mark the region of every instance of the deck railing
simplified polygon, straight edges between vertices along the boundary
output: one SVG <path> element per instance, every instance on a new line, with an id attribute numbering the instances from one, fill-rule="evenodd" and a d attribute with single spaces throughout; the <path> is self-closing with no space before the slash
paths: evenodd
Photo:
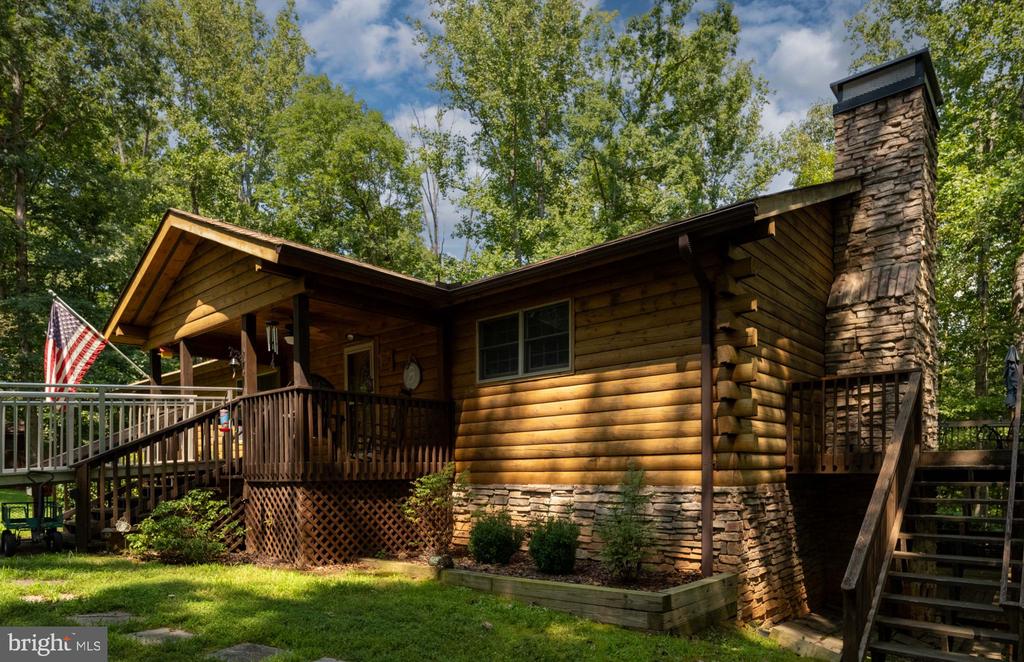
<path id="1" fill-rule="evenodd" d="M 453 458 L 452 411 L 450 402 L 308 388 L 290 387 L 241 397 L 237 402 L 245 455 L 244 472 L 246 480 L 264 481 L 392 479 L 413 478 L 439 470 Z"/>
<path id="2" fill-rule="evenodd" d="M 874 489 L 842 583 L 843 607 L 843 642 L 842 661 L 847 662 L 859 662 L 864 659 L 869 641 L 871 625 L 878 606 L 886 574 L 900 529 L 921 447 L 921 372 L 912 372 L 909 377 Z"/>
<path id="3" fill-rule="evenodd" d="M 912 369 L 876 373 L 833 376 L 791 384 L 787 396 L 787 464 L 789 472 L 828 473 L 876 472 L 881 466 L 885 451 L 892 439 L 893 426 L 912 375 L 919 374 Z"/>
<path id="4" fill-rule="evenodd" d="M 135 525 L 161 501 L 182 496 L 194 487 L 218 487 L 223 479 L 240 478 L 242 447 L 235 426 L 230 424 L 230 416 L 222 416 L 222 409 L 209 409 L 79 461 L 76 465 L 76 536 L 80 549 L 86 549 L 92 532 L 118 528 L 119 523 Z M 232 406 L 230 402 L 225 406 L 229 414 Z"/>
<path id="5" fill-rule="evenodd" d="M 939 428 L 938 451 L 1001 449 L 1008 449 L 1011 443 L 1011 432 L 1012 420 L 967 420 L 965 421 L 940 421 Z"/>
<path id="6" fill-rule="evenodd" d="M 75 384 L 74 391 L 48 392 L 47 387 L 70 388 L 66 385 L 18 383 L 0 383 L 0 474 L 15 474 L 30 471 L 59 471 L 93 455 L 103 452 L 199 413 L 220 407 L 235 394 L 233 389 L 197 387 Z"/>
<path id="7" fill-rule="evenodd" d="M 1019 387 L 1016 394 L 1013 419 L 1009 422 L 1011 460 L 1010 473 L 1007 485 L 1007 500 L 1005 510 L 1005 526 L 999 594 L 999 602 L 1002 607 L 1012 613 L 1010 619 L 1020 618 L 1019 611 L 1024 603 L 1024 591 L 1020 587 L 1020 566 L 1013 564 L 1012 552 L 1018 482 L 1020 475 L 1019 459 L 1020 445 L 1020 428 L 1022 400 L 1021 391 Z M 1011 575 L 1015 573 L 1019 575 L 1012 578 L 1016 580 L 1016 593 L 1011 596 Z M 1021 385 L 1021 375 L 1018 371 L 1017 383 Z"/>

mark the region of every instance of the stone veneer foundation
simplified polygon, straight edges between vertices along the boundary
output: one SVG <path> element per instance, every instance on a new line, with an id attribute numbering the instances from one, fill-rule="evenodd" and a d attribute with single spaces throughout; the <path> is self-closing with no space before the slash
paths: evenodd
<path id="1" fill-rule="evenodd" d="M 796 528 L 786 484 L 766 484 L 761 486 L 716 488 L 714 528 L 715 572 L 735 572 L 740 576 L 738 616 L 741 620 L 776 622 L 807 612 L 807 599 L 801 564 L 796 551 Z M 508 509 L 517 523 L 524 524 L 550 515 L 569 516 L 581 526 L 581 544 L 577 554 L 579 559 L 598 559 L 601 543 L 594 531 L 594 524 L 621 500 L 619 486 L 558 485 L 471 485 L 459 497 L 456 508 L 455 542 L 461 546 L 467 543 L 473 513 L 490 509 Z M 696 487 L 652 487 L 647 489 L 652 498 L 648 514 L 655 527 L 655 546 L 644 565 L 650 568 L 674 568 L 684 571 L 698 571 L 700 567 L 700 489 Z"/>

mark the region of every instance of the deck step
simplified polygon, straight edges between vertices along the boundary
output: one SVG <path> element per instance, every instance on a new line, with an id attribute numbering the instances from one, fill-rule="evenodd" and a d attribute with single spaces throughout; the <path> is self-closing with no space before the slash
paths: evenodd
<path id="1" fill-rule="evenodd" d="M 1002 559 L 1000 558 L 954 555 L 918 552 L 897 551 L 893 551 L 893 558 L 896 559 L 930 561 L 942 563 L 949 563 L 962 565 L 1002 567 Z M 1011 563 L 1020 564 L 1020 561 L 1011 561 Z"/>
<path id="2" fill-rule="evenodd" d="M 1006 506 L 1007 500 L 1003 499 L 970 498 L 966 497 L 910 497 L 912 502 L 935 504 L 941 504 L 960 505 L 964 504 L 977 505 Z M 1018 499 L 1017 502 L 1022 501 Z"/>
<path id="3" fill-rule="evenodd" d="M 1004 542 L 1004 536 L 993 536 L 962 534 L 928 533 L 915 532 L 901 532 L 898 537 L 908 540 L 920 539 L 941 542 L 952 542 L 976 544 L 987 544 L 1002 545 Z"/>
<path id="4" fill-rule="evenodd" d="M 952 488 L 961 487 L 979 487 L 997 485 L 1001 486 L 1006 484 L 1008 480 L 1002 480 L 995 479 L 991 480 L 940 480 L 936 481 L 920 480 L 915 480 L 913 486 L 932 487 L 948 487 Z"/>
<path id="5" fill-rule="evenodd" d="M 909 603 L 919 606 L 940 608 L 960 612 L 968 611 L 978 613 L 983 613 L 1002 616 L 1004 613 L 1002 608 L 993 604 L 972 602 L 920 596 L 914 596 L 891 593 L 883 593 L 881 599 L 892 602 Z"/>
<path id="6" fill-rule="evenodd" d="M 976 662 L 977 658 L 971 655 L 959 653 L 945 652 L 922 646 L 912 646 L 890 642 L 876 642 L 870 646 L 870 651 L 913 660 L 922 660 L 932 662 Z"/>
<path id="7" fill-rule="evenodd" d="M 977 588 L 987 588 L 999 590 L 1001 582 L 997 579 L 990 579 L 959 577 L 944 575 L 936 575 L 920 573 L 896 572 L 889 572 L 888 577 L 905 581 Z M 1010 583 L 1009 586 L 1015 588 L 1020 585 L 1015 583 Z"/>
<path id="8" fill-rule="evenodd" d="M 880 615 L 876 617 L 874 622 L 896 628 L 915 630 L 962 639 L 996 641 L 1004 643 L 1016 643 L 1017 637 L 1010 632 L 986 628 L 961 625 L 955 625 Z"/>
<path id="9" fill-rule="evenodd" d="M 960 515 L 924 514 L 918 514 L 908 513 L 903 516 L 906 518 L 930 521 L 945 521 L 957 523 L 964 522 L 974 522 L 995 524 L 1000 523 L 1005 523 L 1006 519 L 1003 517 L 980 517 Z M 1014 518 L 1013 523 L 1024 523 L 1024 518 Z"/>

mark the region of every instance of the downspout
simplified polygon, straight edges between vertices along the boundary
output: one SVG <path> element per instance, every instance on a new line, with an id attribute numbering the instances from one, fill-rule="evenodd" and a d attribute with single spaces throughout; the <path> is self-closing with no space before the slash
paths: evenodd
<path id="1" fill-rule="evenodd" d="M 680 254 L 694 275 L 700 292 L 701 367 L 700 371 L 701 393 L 701 572 L 704 577 L 712 576 L 714 561 L 713 541 L 714 497 L 713 491 L 714 485 L 713 407 L 714 403 L 713 382 L 713 354 L 715 311 L 715 289 L 704 268 L 699 265 L 690 236 L 684 233 L 677 239 Z"/>

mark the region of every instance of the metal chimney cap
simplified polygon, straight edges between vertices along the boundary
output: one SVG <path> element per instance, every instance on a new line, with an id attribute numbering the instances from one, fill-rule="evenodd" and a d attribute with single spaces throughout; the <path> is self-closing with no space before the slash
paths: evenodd
<path id="1" fill-rule="evenodd" d="M 829 85 L 838 102 L 832 107 L 835 114 L 900 93 L 918 86 L 925 86 L 926 95 L 931 102 L 933 109 L 942 105 L 943 99 L 934 68 L 929 49 L 925 48 L 834 82 Z"/>

